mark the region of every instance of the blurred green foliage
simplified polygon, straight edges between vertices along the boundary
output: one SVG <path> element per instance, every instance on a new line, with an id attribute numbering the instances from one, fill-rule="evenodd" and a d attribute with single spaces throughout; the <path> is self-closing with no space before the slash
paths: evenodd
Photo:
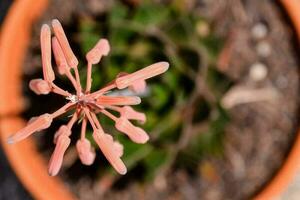
<path id="1" fill-rule="evenodd" d="M 147 116 L 147 121 L 143 128 L 150 134 L 151 140 L 148 144 L 143 145 L 135 144 L 120 134 L 116 134 L 116 138 L 124 145 L 124 154 L 123 159 L 129 170 L 134 170 L 137 165 L 143 166 L 144 174 L 143 180 L 150 180 L 167 168 L 178 166 L 185 168 L 196 168 L 203 157 L 213 155 L 222 155 L 223 146 L 224 130 L 229 120 L 225 110 L 219 105 L 219 100 L 231 84 L 225 76 L 216 69 L 216 61 L 223 44 L 223 39 L 213 34 L 213 28 L 206 19 L 196 13 L 184 11 L 176 1 L 167 5 L 144 1 L 137 5 L 130 5 L 117 1 L 101 17 L 101 22 L 94 18 L 81 17 L 79 25 L 79 34 L 81 57 L 83 64 L 85 54 L 102 36 L 109 39 L 111 46 L 110 56 L 104 58 L 99 65 L 93 68 L 93 90 L 98 89 L 115 78 L 119 72 L 132 72 L 155 62 L 165 60 L 170 62 L 170 68 L 166 73 L 149 81 L 150 96 L 143 98 L 142 104 L 134 108 L 140 111 L 145 112 Z M 100 117 L 100 121 L 109 133 L 114 133 L 112 121 L 104 117 Z M 213 97 L 214 101 L 204 93 L 200 86 L 199 78 L 203 80 L 206 89 Z M 180 149 L 180 145 L 185 135 L 191 135 L 187 143 Z M 207 127 L 202 130 L 193 129 L 185 130 L 187 125 L 193 127 Z M 82 67 L 82 75 L 86 67 Z"/>

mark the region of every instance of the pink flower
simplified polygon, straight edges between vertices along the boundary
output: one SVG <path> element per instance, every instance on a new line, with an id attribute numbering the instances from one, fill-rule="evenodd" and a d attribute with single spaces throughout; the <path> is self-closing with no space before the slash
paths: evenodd
<path id="1" fill-rule="evenodd" d="M 137 120 L 141 122 L 141 123 L 145 123 L 146 119 L 146 117 L 144 113 L 139 112 L 135 111 L 132 107 L 128 106 L 123 106 L 125 107 L 119 108 L 119 113 L 120 111 L 121 117 L 122 117 L 133 120 Z"/>
<path id="2" fill-rule="evenodd" d="M 110 50 L 110 48 L 108 40 L 104 39 L 100 39 L 95 46 L 95 47 L 90 50 L 86 55 L 86 57 L 87 61 L 91 63 L 91 64 L 95 64 L 99 63 L 102 56 L 107 56 Z"/>
<path id="3" fill-rule="evenodd" d="M 129 87 L 130 90 L 136 93 L 141 93 L 145 92 L 146 86 L 146 81 L 144 80 L 138 80 L 140 81 L 136 81 L 131 85 Z"/>
<path id="4" fill-rule="evenodd" d="M 56 37 L 52 37 L 52 44 L 53 52 L 56 64 L 57 64 L 58 73 L 61 75 L 66 74 L 66 71 L 69 70 L 69 66 L 68 66 L 67 62 L 60 45 Z"/>
<path id="5" fill-rule="evenodd" d="M 95 130 L 93 134 L 93 137 L 96 142 L 103 153 L 110 163 L 115 169 L 118 173 L 123 174 L 125 174 L 127 171 L 126 167 L 123 162 L 120 158 L 121 155 L 119 147 L 115 145 L 115 144 L 111 135 L 104 133 L 103 132 L 99 130 Z"/>
<path id="6" fill-rule="evenodd" d="M 54 144 L 58 143 L 57 142 L 58 137 L 62 135 L 70 136 L 71 134 L 71 129 L 70 131 L 67 125 L 62 125 L 56 132 L 54 135 Z"/>
<path id="7" fill-rule="evenodd" d="M 153 64 L 145 68 L 135 72 L 131 74 L 129 74 L 119 77 L 115 80 L 116 87 L 119 89 L 123 89 L 136 83 L 140 81 L 142 81 L 157 75 L 164 73 L 168 69 L 169 65 L 167 62 L 159 62 L 154 64 Z"/>
<path id="8" fill-rule="evenodd" d="M 38 117 L 37 117 L 29 122 L 27 126 L 20 130 L 8 139 L 8 143 L 14 143 L 22 140 L 29 136 L 35 132 L 48 128 L 51 125 L 52 121 L 52 116 L 49 114 L 44 114 Z"/>
<path id="9" fill-rule="evenodd" d="M 121 117 L 115 120 L 116 123 L 115 124 L 116 129 L 124 133 L 133 141 L 137 143 L 146 143 L 149 139 L 149 137 L 147 133 L 142 129 L 133 125 L 129 120 L 124 117 Z"/>
<path id="10" fill-rule="evenodd" d="M 94 162 L 96 154 L 95 153 L 94 149 L 91 145 L 90 141 L 85 138 L 77 141 L 76 146 L 77 151 L 80 159 L 82 163 L 86 165 L 90 165 Z"/>
<path id="11" fill-rule="evenodd" d="M 118 173 L 125 174 L 127 171 L 126 167 L 121 158 L 123 154 L 123 145 L 116 141 L 114 141 L 112 136 L 104 131 L 98 119 L 96 114 L 103 114 L 115 122 L 116 129 L 128 136 L 133 142 L 140 143 L 146 143 L 149 139 L 148 134 L 142 129 L 132 124 L 129 120 L 137 120 L 143 124 L 146 120 L 145 114 L 134 110 L 130 105 L 136 105 L 141 103 L 140 97 L 136 96 L 108 96 L 111 90 L 129 88 L 138 93 L 143 91 L 146 87 L 146 80 L 152 77 L 164 73 L 170 65 L 166 62 L 159 62 L 130 74 L 126 73 L 122 73 L 114 80 L 101 89 L 93 92 L 90 91 L 92 81 L 91 77 L 92 65 L 98 63 L 103 56 L 107 56 L 110 50 L 109 42 L 105 39 L 100 39 L 95 46 L 86 54 L 87 64 L 87 79 L 85 91 L 83 90 L 80 81 L 80 76 L 77 67 L 78 61 L 72 50 L 61 25 L 58 20 L 52 20 L 52 26 L 54 35 L 51 40 L 51 34 L 50 27 L 46 24 L 42 26 L 40 35 L 41 43 L 43 74 L 43 79 L 35 79 L 30 82 L 29 87 L 37 94 L 47 94 L 51 92 L 64 96 L 68 101 L 66 104 L 53 113 L 48 114 L 44 114 L 38 117 L 32 118 L 24 128 L 7 139 L 9 143 L 21 141 L 35 132 L 48 128 L 51 124 L 53 119 L 73 109 L 74 111 L 72 117 L 67 124 L 60 127 L 54 135 L 54 139 L 55 149 L 50 159 L 48 172 L 52 176 L 56 175 L 60 170 L 63 160 L 64 153 L 70 144 L 70 140 L 71 130 L 75 122 L 82 118 L 81 133 L 80 138 L 75 145 L 81 162 L 86 165 L 90 165 L 94 162 L 96 154 L 89 140 L 86 139 L 86 128 L 89 123 L 93 129 L 93 138 L 106 158 Z M 77 94 L 72 94 L 67 91 L 62 89 L 55 84 L 55 75 L 51 63 L 51 47 L 53 52 L 58 71 L 60 75 L 65 75 L 71 82 Z M 114 116 L 109 110 L 117 111 L 121 117 Z M 70 71 L 73 70 L 75 77 Z"/>
<path id="12" fill-rule="evenodd" d="M 144 79 L 140 79 L 142 80 L 133 81 L 129 87 L 130 90 L 136 93 L 143 93 L 145 91 L 146 87 L 146 81 Z M 118 78 L 128 75 L 128 73 L 122 72 L 118 74 L 117 77 Z"/>
<path id="13" fill-rule="evenodd" d="M 48 82 L 42 79 L 35 79 L 31 80 L 29 84 L 29 88 L 38 95 L 43 94 L 45 95 L 50 93 L 51 89 L 51 87 Z"/>
<path id="14" fill-rule="evenodd" d="M 50 159 L 48 170 L 49 175 L 54 176 L 58 173 L 61 167 L 63 161 L 63 157 L 66 150 L 70 144 L 70 139 L 68 136 L 64 135 L 60 135 L 57 140 L 57 143 L 54 151 Z"/>

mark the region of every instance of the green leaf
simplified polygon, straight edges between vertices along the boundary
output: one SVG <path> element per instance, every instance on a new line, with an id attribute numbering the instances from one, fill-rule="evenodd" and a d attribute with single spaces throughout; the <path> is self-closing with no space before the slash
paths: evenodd
<path id="1" fill-rule="evenodd" d="M 213 110 L 211 115 L 211 119 L 209 123 L 209 129 L 207 132 L 199 133 L 197 138 L 195 138 L 192 142 L 191 147 L 193 152 L 197 152 L 199 155 L 204 154 L 204 155 L 209 154 L 217 156 L 222 154 L 223 150 L 223 142 L 225 129 L 227 124 L 228 124 L 229 120 L 228 114 L 226 112 L 220 105 L 216 105 L 216 107 L 214 111 Z"/>
<path id="2" fill-rule="evenodd" d="M 224 93 L 229 89 L 232 84 L 232 83 L 224 74 L 220 72 L 214 67 L 209 66 L 207 73 L 207 80 L 206 80 L 209 85 L 210 88 L 215 94 L 218 98 L 221 98 Z"/>
<path id="3" fill-rule="evenodd" d="M 128 51 L 130 57 L 134 59 L 141 58 L 145 58 L 149 52 L 150 50 L 151 45 L 144 40 L 142 39 L 134 43 L 130 46 L 130 48 L 129 53 Z"/>
<path id="4" fill-rule="evenodd" d="M 80 45 L 82 53 L 85 54 L 92 48 L 94 47 L 94 46 L 100 38 L 101 36 L 101 34 L 96 31 L 96 23 L 92 21 L 88 20 L 82 20 L 80 23 L 79 31 L 80 33 Z"/>
<path id="5" fill-rule="evenodd" d="M 216 35 L 211 34 L 206 37 L 201 39 L 200 42 L 201 43 L 203 44 L 209 53 L 210 59 L 214 61 L 216 61 L 217 57 L 219 54 L 223 46 L 223 40 L 221 38 L 214 36 Z"/>
<path id="6" fill-rule="evenodd" d="M 149 154 L 153 149 L 153 147 L 149 144 L 138 144 L 134 143 L 127 138 L 123 136 L 123 137 L 119 135 L 119 139 L 120 143 L 122 143 L 124 147 L 124 154 L 122 158 L 128 169 L 129 170 L 135 167 L 138 163 L 140 161 L 149 155 Z"/>
<path id="7" fill-rule="evenodd" d="M 157 112 L 153 111 L 154 110 L 145 109 L 144 108 L 147 119 L 146 123 L 143 125 L 143 129 L 148 132 L 153 130 L 154 126 L 155 128 L 159 120 L 159 116 L 158 116 Z M 139 111 L 142 111 L 142 109 L 139 109 Z"/>
<path id="8" fill-rule="evenodd" d="M 92 76 L 92 91 L 94 91 L 98 90 L 103 87 L 105 83 L 103 77 L 104 79 L 103 73 L 104 69 L 103 69 L 104 67 L 102 66 L 94 65 L 92 71 L 93 69 Z"/>
<path id="9" fill-rule="evenodd" d="M 197 99 L 197 104 L 196 104 L 194 109 L 193 120 L 192 122 L 195 124 L 195 123 L 199 123 L 205 120 L 209 117 L 210 113 L 210 108 L 211 110 L 210 104 L 203 99 Z"/>
<path id="10" fill-rule="evenodd" d="M 153 84 L 152 86 L 151 84 L 151 103 L 153 107 L 153 108 L 158 109 L 165 105 L 167 103 L 169 96 L 169 90 L 168 90 L 162 85 Z"/>
<path id="11" fill-rule="evenodd" d="M 106 116 L 102 114 L 100 114 L 98 118 L 100 123 L 103 125 L 105 130 L 115 130 L 115 127 L 114 129 L 115 122 L 113 120 Z M 111 133 L 110 131 L 109 133 Z"/>
<path id="12" fill-rule="evenodd" d="M 121 72 L 118 66 L 110 65 L 108 66 L 107 66 L 106 70 L 105 68 L 107 79 L 110 80 L 114 80 L 112 79 L 116 78 L 117 74 L 120 72 Z"/>
<path id="13" fill-rule="evenodd" d="M 189 40 L 190 34 L 192 34 L 187 31 L 189 30 L 186 30 L 184 25 L 183 23 L 179 21 L 175 21 L 173 26 L 166 32 L 169 37 L 175 44 L 180 45 L 185 45 Z"/>
<path id="14" fill-rule="evenodd" d="M 114 27 L 114 29 L 110 30 L 109 40 L 111 44 L 111 45 L 115 50 L 114 54 L 115 53 L 128 53 L 129 43 L 131 39 L 136 37 L 136 33 L 130 29 L 126 27 Z"/>
<path id="15" fill-rule="evenodd" d="M 145 180 L 147 181 L 152 180 L 155 176 L 161 169 L 170 159 L 170 155 L 169 154 L 165 149 L 159 149 L 157 148 L 152 151 L 148 155 L 144 160 L 144 164 L 146 169 Z"/>
<path id="16" fill-rule="evenodd" d="M 112 7 L 112 8 L 109 13 L 109 22 L 111 26 L 113 26 L 122 22 L 126 17 L 128 12 L 128 8 L 124 5 L 122 3 L 116 2 L 115 2 L 113 6 Z"/>
<path id="17" fill-rule="evenodd" d="M 111 53 L 116 53 L 118 54 L 123 53 L 127 53 L 128 49 L 128 45 L 130 38 L 132 38 L 135 32 L 132 30 L 126 25 L 128 22 L 126 22 L 126 17 L 128 13 L 128 8 L 124 5 L 121 3 L 115 3 L 110 12 L 108 17 L 109 19 L 109 31 L 108 29 L 109 34 L 108 38 L 114 51 Z"/>
<path id="18" fill-rule="evenodd" d="M 142 4 L 138 7 L 136 12 L 132 20 L 140 25 L 145 26 L 154 25 L 158 25 L 163 23 L 167 21 L 169 13 L 168 7 L 160 4 L 149 3 L 145 3 L 143 4 Z"/>
<path id="19" fill-rule="evenodd" d="M 150 131 L 152 136 L 156 138 L 158 142 L 162 142 L 164 137 L 167 142 L 171 143 L 174 137 L 178 138 L 176 137 L 179 135 L 175 132 L 178 130 L 181 123 L 181 117 L 177 112 L 173 110 L 168 110 L 170 111 L 166 111 L 163 115 L 160 115 L 156 112 L 147 112 L 147 122 L 144 126 L 146 130 Z M 179 130 L 178 133 L 180 132 Z"/>
<path id="20" fill-rule="evenodd" d="M 93 135 L 93 131 L 92 131 L 88 129 L 87 128 L 86 135 L 86 139 L 88 139 L 91 143 L 91 145 L 97 149 L 98 148 L 99 148 L 97 144 L 93 138 L 92 133 Z"/>
<path id="21" fill-rule="evenodd" d="M 172 69 L 174 68 L 170 69 L 169 68 L 168 73 L 165 73 L 163 77 L 164 81 L 165 79 L 164 83 L 168 85 L 170 88 L 171 89 L 174 91 L 176 91 L 178 87 L 179 74 L 175 71 Z"/>

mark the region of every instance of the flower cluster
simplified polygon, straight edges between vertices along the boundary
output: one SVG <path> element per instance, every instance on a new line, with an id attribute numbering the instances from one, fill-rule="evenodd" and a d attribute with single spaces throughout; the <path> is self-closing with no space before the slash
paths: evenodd
<path id="1" fill-rule="evenodd" d="M 51 39 L 51 28 L 46 23 L 42 26 L 40 35 L 43 75 L 43 79 L 35 79 L 30 81 L 29 86 L 32 91 L 39 95 L 41 94 L 45 95 L 51 92 L 64 96 L 68 101 L 66 104 L 51 114 L 47 113 L 31 119 L 25 127 L 7 139 L 9 143 L 14 143 L 24 139 L 35 132 L 48 128 L 51 124 L 53 119 L 73 109 L 74 111 L 71 118 L 67 124 L 60 127 L 57 131 L 54 136 L 55 149 L 51 157 L 49 164 L 48 171 L 51 176 L 56 175 L 60 170 L 63 160 L 64 153 L 70 144 L 70 137 L 72 127 L 77 120 L 81 120 L 81 135 L 76 144 L 78 155 L 82 163 L 86 165 L 90 165 L 94 162 L 95 156 L 95 151 L 90 142 L 85 136 L 88 122 L 93 129 L 93 138 L 107 159 L 117 172 L 123 175 L 128 171 L 121 159 L 123 152 L 123 146 L 112 138 L 112 136 L 104 131 L 97 117 L 97 114 L 102 114 L 113 120 L 117 130 L 127 135 L 133 142 L 140 143 L 144 143 L 148 141 L 149 137 L 147 133 L 142 129 L 133 125 L 129 120 L 137 120 L 143 124 L 146 120 L 144 113 L 137 112 L 130 106 L 141 103 L 141 99 L 137 96 L 114 96 L 109 93 L 115 89 L 123 89 L 127 88 L 133 91 L 137 94 L 145 90 L 146 86 L 145 80 L 152 77 L 164 73 L 170 65 L 166 62 L 158 62 L 140 70 L 130 74 L 122 72 L 111 82 L 101 89 L 94 92 L 90 92 L 92 80 L 91 76 L 92 70 L 92 65 L 100 62 L 102 56 L 107 56 L 110 50 L 110 45 L 106 39 L 100 39 L 94 47 L 86 54 L 87 64 L 87 76 L 86 87 L 84 90 L 80 83 L 80 78 L 78 70 L 78 61 L 73 52 L 69 44 L 63 29 L 59 21 L 55 19 L 51 22 L 54 35 Z M 76 94 L 72 94 L 67 91 L 60 88 L 54 83 L 55 77 L 51 62 L 51 50 L 53 51 L 58 73 L 65 76 L 70 80 L 76 91 Z M 119 116 L 113 115 L 109 110 L 118 112 Z"/>

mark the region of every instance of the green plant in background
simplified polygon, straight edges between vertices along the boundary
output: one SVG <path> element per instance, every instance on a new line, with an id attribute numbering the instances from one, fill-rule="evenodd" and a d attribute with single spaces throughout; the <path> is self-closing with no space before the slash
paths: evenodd
<path id="1" fill-rule="evenodd" d="M 101 65 L 93 69 L 93 90 L 97 89 L 102 85 L 115 77 L 119 71 L 132 72 L 158 60 L 166 60 L 172 66 L 165 76 L 157 78 L 152 84 L 148 85 L 148 92 L 152 94 L 144 100 L 144 104 L 136 108 L 147 115 L 147 122 L 143 128 L 150 133 L 150 142 L 145 145 L 134 144 L 120 135 L 116 138 L 124 145 L 125 150 L 123 159 L 129 170 L 135 170 L 139 165 L 144 171 L 142 180 L 150 180 L 157 175 L 166 173 L 173 167 L 192 168 L 200 162 L 203 157 L 211 155 L 217 156 L 222 155 L 224 131 L 225 126 L 229 120 L 225 110 L 220 105 L 219 100 L 231 84 L 227 78 L 216 69 L 216 61 L 223 44 L 222 39 L 213 34 L 212 29 L 207 21 L 197 14 L 183 10 L 177 2 L 166 5 L 144 1 L 138 5 L 132 6 L 116 1 L 103 15 L 99 21 L 92 18 L 81 18 L 79 25 L 79 42 L 83 60 L 85 54 L 101 37 L 105 37 L 111 42 L 112 52 Z M 106 129 L 112 126 L 111 122 L 105 120 Z M 86 70 L 83 66 L 80 70 Z"/>

